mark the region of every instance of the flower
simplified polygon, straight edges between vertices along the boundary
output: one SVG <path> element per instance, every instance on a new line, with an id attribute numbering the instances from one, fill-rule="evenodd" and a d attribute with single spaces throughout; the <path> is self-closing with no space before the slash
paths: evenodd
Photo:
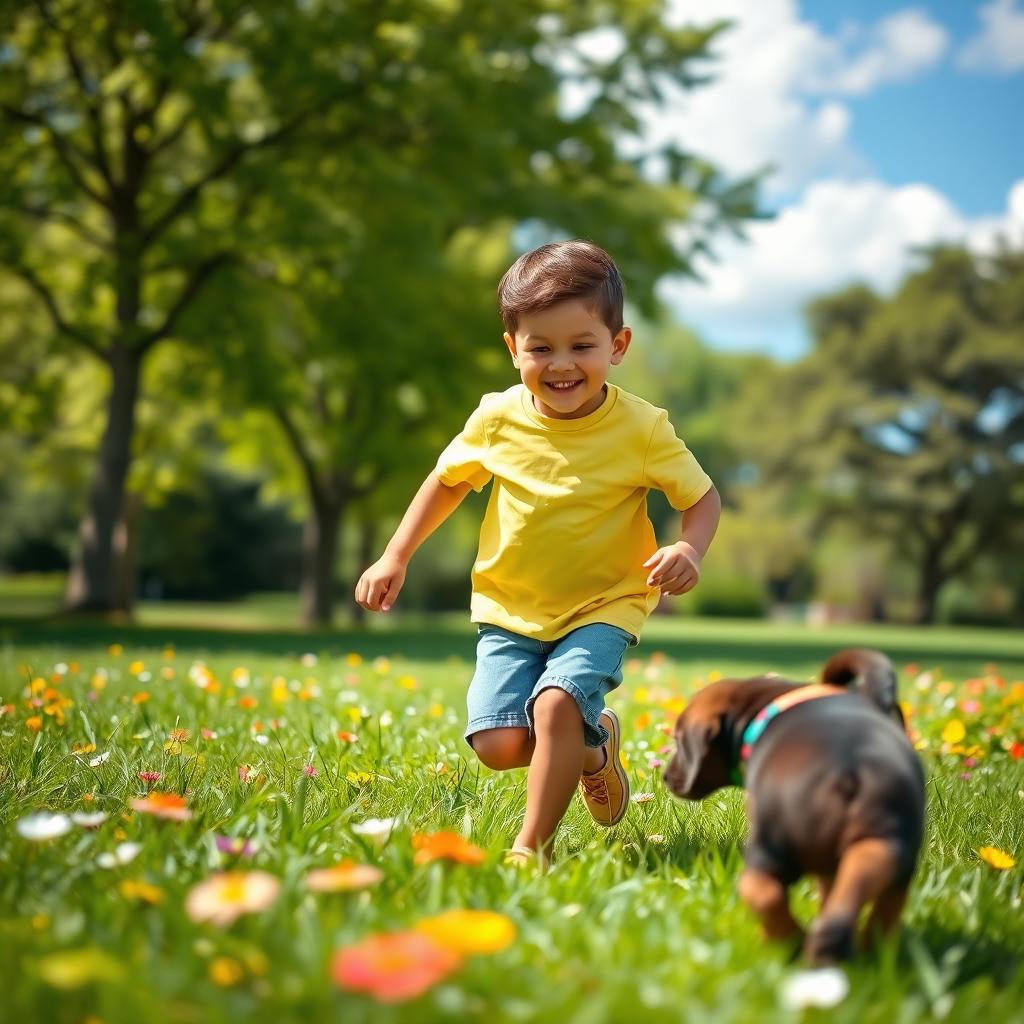
<path id="1" fill-rule="evenodd" d="M 184 798 L 175 794 L 153 791 L 145 797 L 132 800 L 130 805 L 134 810 L 161 818 L 181 822 L 191 820 L 192 812 L 186 807 Z"/>
<path id="2" fill-rule="evenodd" d="M 165 892 L 158 887 L 144 881 L 124 879 L 118 887 L 120 893 L 125 899 L 136 900 L 148 903 L 155 906 L 163 903 L 165 898 Z"/>
<path id="3" fill-rule="evenodd" d="M 414 930 L 371 936 L 361 942 L 339 949 L 332 960 L 331 973 L 335 984 L 344 989 L 365 992 L 379 1002 L 386 1003 L 402 1002 L 417 997 L 452 974 L 461 966 L 462 958 L 456 953 L 443 947 L 430 937 Z"/>
<path id="4" fill-rule="evenodd" d="M 109 759 L 110 755 L 110 751 L 107 751 L 89 760 L 89 766 L 93 768 L 99 767 Z"/>
<path id="5" fill-rule="evenodd" d="M 316 777 L 318 773 L 314 765 L 310 764 L 306 764 L 303 768 L 303 772 L 306 777 Z"/>
<path id="6" fill-rule="evenodd" d="M 38 733 L 41 729 L 43 721 L 42 717 L 38 715 L 34 715 L 25 720 L 25 726 L 30 732 Z"/>
<path id="7" fill-rule="evenodd" d="M 942 740 L 947 743 L 952 744 L 958 743 L 964 739 L 966 735 L 966 730 L 962 722 L 958 719 L 954 719 L 947 723 L 942 730 Z"/>
<path id="8" fill-rule="evenodd" d="M 220 926 L 230 925 L 242 914 L 262 911 L 274 903 L 278 896 L 280 888 L 280 881 L 274 876 L 262 871 L 245 872 L 225 872 L 217 873 L 192 887 L 186 898 L 185 909 L 190 919 L 196 922 L 208 922 Z"/>
<path id="9" fill-rule="evenodd" d="M 253 841 L 238 837 L 232 837 L 220 835 L 214 836 L 216 848 L 219 852 L 233 855 L 239 857 L 249 857 L 255 853 L 256 845 Z"/>
<path id="10" fill-rule="evenodd" d="M 1017 760 L 1024 758 L 1024 743 L 1015 740 L 1010 746 L 1008 751 L 1011 758 Z"/>
<path id="11" fill-rule="evenodd" d="M 374 846 L 382 847 L 400 820 L 396 817 L 388 818 L 370 818 L 361 823 L 353 824 L 352 829 L 353 833 L 370 841 Z"/>
<path id="12" fill-rule="evenodd" d="M 452 910 L 419 921 L 414 927 L 416 931 L 429 936 L 445 948 L 459 954 L 495 953 L 507 948 L 516 938 L 517 930 L 513 921 L 503 914 L 484 910 Z"/>
<path id="13" fill-rule="evenodd" d="M 240 963 L 232 957 L 219 956 L 212 959 L 209 965 L 208 972 L 210 979 L 217 985 L 223 987 L 230 987 L 241 981 L 244 976 L 244 969 Z"/>
<path id="14" fill-rule="evenodd" d="M 238 707 L 245 709 L 251 709 L 256 707 L 258 703 L 257 699 L 251 695 L 246 694 L 239 698 L 238 703 Z"/>
<path id="15" fill-rule="evenodd" d="M 16 827 L 18 832 L 23 838 L 37 842 L 44 841 L 62 836 L 71 830 L 72 820 L 65 814 L 52 814 L 48 812 L 39 812 L 22 818 L 18 821 Z"/>
<path id="16" fill-rule="evenodd" d="M 484 862 L 486 855 L 484 850 L 466 840 L 456 833 L 449 831 L 441 831 L 430 834 L 413 834 L 412 843 L 417 852 L 414 857 L 414 864 L 424 864 L 440 859 L 446 859 L 469 865 L 478 865 Z"/>
<path id="17" fill-rule="evenodd" d="M 632 798 L 633 802 L 640 804 L 649 802 L 654 800 L 654 794 L 649 792 L 640 792 L 633 795 Z"/>
<path id="18" fill-rule="evenodd" d="M 133 860 L 142 849 L 141 843 L 123 842 L 116 847 L 114 851 L 101 853 L 97 858 L 97 863 L 101 868 L 110 869 L 125 865 Z"/>
<path id="19" fill-rule="evenodd" d="M 81 827 L 90 829 L 97 827 L 105 821 L 108 816 L 105 812 L 99 811 L 91 813 L 76 812 L 71 815 L 72 822 Z"/>
<path id="20" fill-rule="evenodd" d="M 146 770 L 138 773 L 138 778 L 143 781 L 149 783 L 153 783 L 159 781 L 162 776 L 159 771 Z"/>
<path id="21" fill-rule="evenodd" d="M 375 885 L 383 879 L 384 873 L 379 869 L 370 865 L 359 864 L 347 859 L 339 863 L 327 868 L 313 870 L 307 874 L 305 881 L 307 888 L 316 892 L 326 892 L 355 891 Z"/>
<path id="22" fill-rule="evenodd" d="M 133 704 L 140 705 L 150 700 L 150 693 L 147 691 L 138 691 L 131 698 Z"/>
<path id="23" fill-rule="evenodd" d="M 798 1010 L 807 1007 L 833 1007 L 842 1001 L 849 992 L 849 980 L 841 969 L 834 967 L 821 968 L 823 969 L 798 971 L 785 980 L 780 993 L 782 1003 L 787 1009 Z"/>
<path id="24" fill-rule="evenodd" d="M 1009 854 L 999 848 L 988 846 L 978 849 L 978 854 L 981 859 L 992 867 L 998 870 L 1006 870 L 1012 868 L 1016 865 L 1016 860 Z"/>
<path id="25" fill-rule="evenodd" d="M 358 742 L 358 735 L 352 732 L 343 730 L 339 730 L 336 734 L 336 737 L 343 742 L 350 743 Z"/>

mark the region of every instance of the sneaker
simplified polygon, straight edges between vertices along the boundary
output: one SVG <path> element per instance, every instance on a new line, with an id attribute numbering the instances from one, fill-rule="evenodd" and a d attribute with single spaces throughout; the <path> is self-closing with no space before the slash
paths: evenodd
<path id="1" fill-rule="evenodd" d="M 609 734 L 609 738 L 605 745 L 606 764 L 596 772 L 583 774 L 579 782 L 588 809 L 597 824 L 606 827 L 611 827 L 620 821 L 628 806 L 630 789 L 627 775 L 620 759 L 620 730 L 619 721 L 615 713 L 609 709 L 605 709 L 600 716 Z"/>

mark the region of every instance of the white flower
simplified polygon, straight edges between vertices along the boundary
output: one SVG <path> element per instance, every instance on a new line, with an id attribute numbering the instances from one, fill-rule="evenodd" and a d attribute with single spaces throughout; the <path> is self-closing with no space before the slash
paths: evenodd
<path id="1" fill-rule="evenodd" d="M 71 815 L 71 819 L 75 825 L 85 828 L 96 828 L 106 820 L 108 816 L 105 812 L 99 811 L 91 813 L 76 812 Z"/>
<path id="2" fill-rule="evenodd" d="M 97 767 L 105 763 L 110 758 L 110 751 L 107 751 L 89 760 L 89 766 L 93 768 Z"/>
<path id="3" fill-rule="evenodd" d="M 632 798 L 633 802 L 640 804 L 649 802 L 654 799 L 654 794 L 649 792 L 641 792 L 634 794 Z"/>
<path id="4" fill-rule="evenodd" d="M 141 844 L 130 842 L 121 842 L 112 853 L 108 852 L 101 853 L 97 858 L 97 863 L 100 867 L 111 869 L 121 865 L 126 865 L 136 857 L 142 848 Z"/>
<path id="5" fill-rule="evenodd" d="M 309 652 L 301 656 L 300 663 L 305 667 L 311 667 L 317 665 L 317 655 L 313 653 Z"/>
<path id="6" fill-rule="evenodd" d="M 381 727 L 387 727 L 391 725 L 394 719 L 391 711 L 387 710 L 379 716 L 379 723 Z"/>
<path id="7" fill-rule="evenodd" d="M 261 745 L 266 746 L 269 742 L 269 737 L 264 734 L 255 734 L 253 737 L 254 741 Z"/>
<path id="8" fill-rule="evenodd" d="M 833 967 L 800 971 L 790 976 L 783 984 L 780 995 L 783 1004 L 787 1009 L 795 1010 L 813 1006 L 827 1008 L 835 1006 L 845 998 L 850 988 L 848 978 L 841 969 Z"/>
<path id="9" fill-rule="evenodd" d="M 371 818 L 361 823 L 352 826 L 352 831 L 357 835 L 364 837 L 376 846 L 383 846 L 399 822 L 397 817 L 383 819 L 377 818 Z"/>
<path id="10" fill-rule="evenodd" d="M 69 832 L 72 826 L 71 819 L 65 814 L 52 814 L 48 812 L 40 812 L 21 818 L 17 823 L 17 831 L 23 837 L 31 841 L 44 841 L 61 836 Z"/>
<path id="11" fill-rule="evenodd" d="M 662 845 L 666 843 L 666 837 L 662 834 L 652 834 L 647 837 L 648 843 L 654 845 Z"/>

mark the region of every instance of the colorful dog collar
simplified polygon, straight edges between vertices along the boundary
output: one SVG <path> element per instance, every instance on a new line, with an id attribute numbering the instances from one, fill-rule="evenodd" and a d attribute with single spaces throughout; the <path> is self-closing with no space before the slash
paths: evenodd
<path id="1" fill-rule="evenodd" d="M 842 687 L 828 684 L 811 684 L 798 687 L 783 694 L 762 708 L 748 724 L 742 735 L 737 759 L 733 771 L 733 782 L 737 785 L 743 786 L 745 767 L 751 755 L 754 746 L 772 720 L 785 710 L 808 700 L 837 695 L 846 695 L 849 691 Z"/>

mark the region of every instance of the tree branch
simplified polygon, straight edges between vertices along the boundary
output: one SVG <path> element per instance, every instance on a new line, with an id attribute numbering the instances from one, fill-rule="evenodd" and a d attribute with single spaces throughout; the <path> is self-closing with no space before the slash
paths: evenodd
<path id="1" fill-rule="evenodd" d="M 220 251 L 196 265 L 175 301 L 168 312 L 162 324 L 144 336 L 138 347 L 140 352 L 144 352 L 162 338 L 172 333 L 180 316 L 194 300 L 199 291 L 215 270 L 231 261 L 234 254 L 227 251 Z"/>
<path id="2" fill-rule="evenodd" d="M 36 220 L 50 220 L 57 221 L 66 225 L 75 231 L 81 238 L 105 252 L 109 253 L 112 248 L 111 241 L 96 233 L 72 214 L 57 209 L 30 205 L 12 205 L 8 208 Z"/>
<path id="3" fill-rule="evenodd" d="M 80 170 L 71 156 L 72 151 L 89 164 L 89 157 L 63 136 L 42 116 L 24 111 L 6 104 L 0 104 L 0 110 L 13 120 L 24 122 L 43 129 L 50 135 L 58 157 L 78 188 L 100 205 L 107 209 L 111 209 L 111 200 L 86 182 Z"/>
<path id="4" fill-rule="evenodd" d="M 297 428 L 285 408 L 281 406 L 276 406 L 271 410 L 280 424 L 293 450 L 301 465 L 309 487 L 311 496 L 314 501 L 319 501 L 322 496 L 322 489 L 315 464 Z"/>
<path id="5" fill-rule="evenodd" d="M 61 313 L 53 294 L 32 269 L 15 263 L 4 261 L 4 265 L 8 266 L 15 275 L 21 278 L 42 301 L 54 326 L 59 333 L 67 335 L 104 361 L 109 361 L 109 354 L 87 333 L 65 320 Z"/>

